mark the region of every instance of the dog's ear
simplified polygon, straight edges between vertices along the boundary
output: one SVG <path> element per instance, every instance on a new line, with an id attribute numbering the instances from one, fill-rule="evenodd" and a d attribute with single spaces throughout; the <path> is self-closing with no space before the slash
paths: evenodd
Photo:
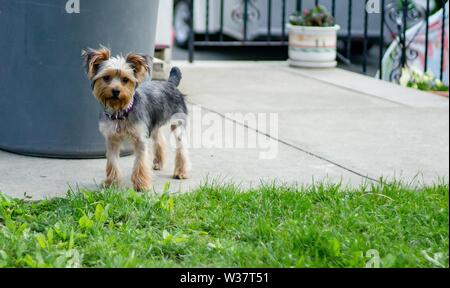
<path id="1" fill-rule="evenodd" d="M 138 82 L 142 82 L 145 78 L 147 75 L 151 75 L 152 68 L 153 64 L 153 59 L 151 56 L 147 55 L 134 53 L 130 53 L 129 55 L 128 53 L 126 60 L 130 65 L 133 68 L 135 76 L 138 81 Z"/>
<path id="2" fill-rule="evenodd" d="M 109 49 L 105 47 L 101 47 L 101 48 L 97 50 L 89 48 L 82 50 L 82 56 L 88 77 L 91 79 L 97 74 L 100 64 L 105 61 L 109 59 L 111 55 L 111 53 Z"/>

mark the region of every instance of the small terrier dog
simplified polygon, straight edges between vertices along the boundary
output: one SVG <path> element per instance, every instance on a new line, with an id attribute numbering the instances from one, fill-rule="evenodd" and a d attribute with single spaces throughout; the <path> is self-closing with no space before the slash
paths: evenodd
<path id="1" fill-rule="evenodd" d="M 177 88 L 181 80 L 181 71 L 176 67 L 171 70 L 169 80 L 165 82 L 151 80 L 152 57 L 145 55 L 130 53 L 126 57 L 120 56 L 112 57 L 109 49 L 102 47 L 97 50 L 89 48 L 82 51 L 82 55 L 94 96 L 104 108 L 104 113 L 100 114 L 99 128 L 106 140 L 106 153 L 107 161 L 105 186 L 119 185 L 121 181 L 121 175 L 118 164 L 122 142 L 126 139 L 130 140 L 134 147 L 135 161 L 132 176 L 132 183 L 136 191 L 150 190 L 151 182 L 148 154 L 148 137 L 152 138 L 154 142 L 154 149 L 153 170 L 163 170 L 165 159 L 165 140 L 160 130 L 161 127 L 170 122 L 170 128 L 175 137 L 176 143 L 175 169 L 173 175 L 174 179 L 187 179 L 190 166 L 186 140 L 187 109 L 183 94 Z"/>

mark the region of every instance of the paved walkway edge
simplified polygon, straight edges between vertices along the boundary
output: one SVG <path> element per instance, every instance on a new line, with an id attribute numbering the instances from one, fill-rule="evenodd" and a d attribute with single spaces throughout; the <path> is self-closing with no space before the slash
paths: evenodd
<path id="1" fill-rule="evenodd" d="M 417 90 L 403 87 L 398 85 L 356 73 L 337 68 L 328 69 L 294 68 L 289 67 L 287 61 L 272 61 L 264 62 L 242 61 L 197 61 L 193 63 L 188 63 L 184 61 L 174 61 L 172 65 L 182 67 L 214 68 L 225 67 L 231 67 L 254 68 L 261 67 L 261 64 L 276 69 L 296 74 L 347 89 L 365 94 L 369 96 L 375 97 L 406 106 L 421 108 L 438 108 L 449 107 L 449 100 L 448 98 Z"/>

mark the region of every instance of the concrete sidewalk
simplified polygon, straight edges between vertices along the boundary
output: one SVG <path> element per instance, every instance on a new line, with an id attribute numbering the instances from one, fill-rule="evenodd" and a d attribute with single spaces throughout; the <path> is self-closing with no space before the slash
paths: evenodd
<path id="1" fill-rule="evenodd" d="M 357 173 L 375 179 L 381 177 L 402 179 L 409 181 L 416 177 L 426 183 L 431 183 L 440 178 L 449 179 L 449 99 L 431 94 L 402 87 L 339 69 L 324 70 L 304 69 L 293 69 L 279 63 L 230 63 L 224 66 L 217 63 L 199 63 L 191 65 L 182 65 L 185 73 L 184 90 L 190 95 L 189 100 L 213 111 L 222 114 L 232 111 L 258 111 L 279 113 L 279 139 L 284 143 Z M 205 83 L 215 83 L 215 85 L 205 85 Z"/>
<path id="2" fill-rule="evenodd" d="M 160 192 L 166 181 L 171 182 L 171 192 L 186 192 L 206 181 L 233 182 L 245 187 L 255 186 L 265 182 L 308 184 L 314 181 L 341 181 L 345 184 L 354 185 L 380 177 L 399 178 L 410 181 L 417 176 L 426 183 L 432 183 L 440 177 L 449 180 L 449 104 L 448 99 L 400 87 L 341 70 L 302 70 L 288 68 L 284 62 L 260 63 L 225 62 L 198 62 L 194 64 L 175 63 L 183 69 L 184 76 L 181 89 L 187 94 L 191 111 L 199 111 L 210 118 L 221 119 L 224 127 L 228 124 L 243 127 L 246 133 L 254 133 L 259 130 L 262 137 L 269 136 L 277 145 L 278 153 L 274 159 L 263 160 L 260 156 L 261 149 L 192 148 L 191 153 L 193 168 L 190 180 L 180 181 L 170 179 L 173 167 L 173 153 L 169 151 L 168 156 L 169 162 L 164 171 L 153 173 L 155 192 Z M 64 196 L 69 187 L 78 188 L 96 189 L 104 177 L 105 160 L 63 160 L 32 158 L 0 152 L 0 191 L 16 197 L 23 197 L 25 193 L 35 199 Z M 275 131 L 264 131 L 250 123 L 244 123 L 231 112 L 250 113 L 274 113 L 278 115 L 279 129 Z M 125 184 L 129 187 L 133 157 L 123 157 L 121 163 Z M 208 123 L 202 123 L 202 129 L 208 128 Z"/>

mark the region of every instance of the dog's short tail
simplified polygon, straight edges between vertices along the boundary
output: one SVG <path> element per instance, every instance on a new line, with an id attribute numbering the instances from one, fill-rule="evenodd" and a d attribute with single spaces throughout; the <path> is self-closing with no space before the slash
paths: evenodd
<path id="1" fill-rule="evenodd" d="M 170 74 L 168 82 L 172 83 L 173 84 L 177 87 L 178 87 L 180 83 L 182 78 L 182 74 L 179 68 L 177 67 L 173 67 L 170 72 Z"/>

